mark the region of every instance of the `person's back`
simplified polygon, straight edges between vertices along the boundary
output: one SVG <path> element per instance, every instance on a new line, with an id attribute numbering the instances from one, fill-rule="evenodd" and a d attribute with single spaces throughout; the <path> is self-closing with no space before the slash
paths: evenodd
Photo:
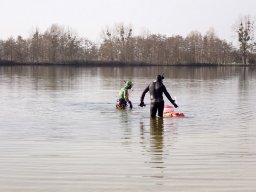
<path id="1" fill-rule="evenodd" d="M 158 110 L 158 116 L 163 117 L 164 101 L 163 97 L 163 93 L 164 93 L 170 102 L 176 107 L 178 107 L 175 102 L 171 97 L 166 88 L 162 82 L 163 76 L 159 75 L 158 74 L 156 81 L 152 82 L 149 86 L 146 87 L 141 96 L 141 102 L 139 106 L 143 107 L 144 105 L 145 107 L 144 100 L 145 95 L 149 90 L 151 103 L 150 106 L 150 113 L 151 117 L 155 117 Z"/>
<path id="2" fill-rule="evenodd" d="M 151 102 L 158 102 L 163 101 L 163 94 L 165 87 L 162 83 L 162 82 L 155 81 L 153 82 L 149 85 L 149 90 Z"/>

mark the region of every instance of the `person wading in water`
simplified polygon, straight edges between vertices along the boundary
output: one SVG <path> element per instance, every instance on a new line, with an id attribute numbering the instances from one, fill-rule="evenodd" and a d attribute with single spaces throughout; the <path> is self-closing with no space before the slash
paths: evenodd
<path id="1" fill-rule="evenodd" d="M 119 109 L 125 109 L 127 105 L 128 102 L 131 110 L 133 107 L 132 103 L 129 99 L 129 95 L 128 90 L 132 88 L 133 84 L 132 81 L 128 80 L 127 82 L 126 80 L 125 86 L 122 88 L 121 89 L 119 93 L 119 99 L 117 101 L 116 108 Z"/>
<path id="2" fill-rule="evenodd" d="M 179 107 L 178 106 L 172 98 L 166 89 L 165 85 L 163 83 L 163 79 L 164 79 L 163 75 L 157 75 L 156 80 L 148 85 L 143 92 L 141 96 L 140 102 L 139 106 L 141 107 L 145 106 L 144 101 L 145 94 L 149 91 L 150 95 L 151 104 L 150 105 L 150 114 L 152 118 L 156 117 L 156 113 L 158 112 L 158 116 L 160 117 L 164 117 L 163 116 L 164 105 L 163 92 L 165 95 L 175 108 Z"/>

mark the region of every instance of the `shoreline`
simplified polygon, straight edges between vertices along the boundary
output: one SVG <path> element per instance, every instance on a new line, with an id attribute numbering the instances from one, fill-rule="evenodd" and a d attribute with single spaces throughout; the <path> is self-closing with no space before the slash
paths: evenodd
<path id="1" fill-rule="evenodd" d="M 11 61 L 0 61 L 0 66 L 63 66 L 92 67 L 159 67 L 157 66 L 166 67 L 256 67 L 256 64 L 221 64 L 201 63 L 180 64 L 153 64 L 138 62 L 128 63 L 130 62 L 108 61 L 77 61 L 63 62 L 49 63 L 45 62 L 35 63 L 23 63 Z"/>

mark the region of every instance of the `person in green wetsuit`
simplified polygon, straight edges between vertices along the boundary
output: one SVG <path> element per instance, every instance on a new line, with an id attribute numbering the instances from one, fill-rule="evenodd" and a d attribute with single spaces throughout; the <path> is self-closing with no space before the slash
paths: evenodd
<path id="1" fill-rule="evenodd" d="M 119 99 L 117 101 L 116 108 L 119 109 L 125 109 L 127 105 L 128 102 L 131 110 L 133 107 L 132 103 L 129 99 L 129 97 L 128 90 L 132 88 L 133 84 L 132 81 L 128 80 L 127 82 L 126 80 L 125 86 L 122 88 L 121 89 L 119 93 Z"/>

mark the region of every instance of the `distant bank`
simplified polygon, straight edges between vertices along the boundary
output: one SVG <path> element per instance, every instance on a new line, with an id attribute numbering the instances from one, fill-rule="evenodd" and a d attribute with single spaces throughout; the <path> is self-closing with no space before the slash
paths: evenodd
<path id="1" fill-rule="evenodd" d="M 129 67 L 133 66 L 135 67 L 139 67 L 148 66 L 146 67 L 153 66 L 185 66 L 189 67 L 208 66 L 245 66 L 243 67 L 251 66 L 255 66 L 256 68 L 256 64 L 242 64 L 237 63 L 231 64 L 226 64 L 206 63 L 187 63 L 167 64 L 152 64 L 140 62 L 129 62 L 109 61 L 79 61 L 59 62 L 52 63 L 42 62 L 38 63 L 28 62 L 20 63 L 22 62 L 20 62 L 0 60 L 0 66 L 9 66 L 16 65 L 14 66 L 21 65 L 25 65 L 44 66 L 42 65 L 48 66 L 52 66 L 56 65 L 61 66 L 79 66 L 98 67 L 112 67 L 110 66 L 117 67 Z"/>

